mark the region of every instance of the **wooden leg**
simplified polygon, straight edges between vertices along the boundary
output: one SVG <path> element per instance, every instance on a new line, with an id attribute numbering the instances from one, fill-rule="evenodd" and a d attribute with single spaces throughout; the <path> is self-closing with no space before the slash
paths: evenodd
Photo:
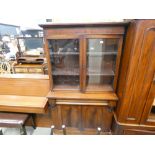
<path id="1" fill-rule="evenodd" d="M 0 129 L 0 135 L 3 135 L 2 129 Z"/>
<path id="2" fill-rule="evenodd" d="M 35 130 L 36 129 L 35 118 L 35 114 L 32 114 L 31 117 L 32 126 Z"/>
<path id="3" fill-rule="evenodd" d="M 21 125 L 20 131 L 21 135 L 27 135 L 26 129 L 24 125 Z"/>

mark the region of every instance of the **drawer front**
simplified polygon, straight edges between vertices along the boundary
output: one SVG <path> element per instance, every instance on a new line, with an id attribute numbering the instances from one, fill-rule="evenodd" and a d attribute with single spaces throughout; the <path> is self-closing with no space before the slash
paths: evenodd
<path id="1" fill-rule="evenodd" d="M 27 73 L 28 72 L 27 68 L 15 68 L 15 72 L 18 73 Z"/>
<path id="2" fill-rule="evenodd" d="M 29 72 L 32 73 L 42 73 L 42 69 L 40 68 L 29 68 Z"/>
<path id="3" fill-rule="evenodd" d="M 110 132 L 111 128 L 112 118 L 112 113 L 109 109 L 107 102 L 100 102 L 94 101 L 89 102 L 83 101 L 68 101 L 58 100 L 57 99 L 56 104 L 53 108 L 52 106 L 52 113 L 51 111 L 52 116 L 52 120 L 53 124 L 57 129 L 61 129 L 61 126 L 64 125 L 68 128 L 76 128 L 81 131 L 84 131 L 92 129 L 95 130 L 95 134 L 97 132 L 97 128 L 99 127 L 101 128 L 103 132 Z"/>

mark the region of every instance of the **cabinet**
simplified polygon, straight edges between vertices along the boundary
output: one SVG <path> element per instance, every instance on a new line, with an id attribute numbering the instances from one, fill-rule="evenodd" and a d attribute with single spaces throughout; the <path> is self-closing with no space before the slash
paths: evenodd
<path id="1" fill-rule="evenodd" d="M 116 90 L 122 50 L 123 37 L 125 32 L 125 28 L 128 23 L 124 22 L 119 23 L 113 23 L 75 24 L 60 24 L 40 25 L 44 30 L 45 46 L 45 50 L 48 62 L 50 81 L 51 90 L 48 95 L 49 101 L 54 105 L 56 110 L 53 109 L 51 113 L 53 122 L 57 129 L 61 129 L 62 124 L 66 125 L 66 127 L 75 128 L 80 131 L 84 131 L 88 129 L 92 129 L 96 130 L 98 126 L 101 127 L 103 132 L 106 131 L 110 131 L 112 118 L 112 113 L 111 111 L 115 105 L 117 100 Z"/>
<path id="2" fill-rule="evenodd" d="M 154 57 L 155 59 L 155 20 L 133 20 L 130 24 L 127 31 L 127 35 L 125 40 L 124 51 L 121 63 L 120 74 L 118 82 L 118 87 L 117 92 L 119 99 L 117 104 L 117 108 L 115 114 L 115 120 L 118 126 L 120 125 L 124 128 L 129 128 L 130 125 L 135 129 L 141 130 L 150 131 L 150 130 L 155 133 L 154 114 L 154 106 L 155 88 L 154 84 L 155 64 Z"/>

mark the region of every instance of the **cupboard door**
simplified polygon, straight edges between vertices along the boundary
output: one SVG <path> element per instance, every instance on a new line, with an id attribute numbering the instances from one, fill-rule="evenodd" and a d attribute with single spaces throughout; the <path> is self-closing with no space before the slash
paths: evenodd
<path id="1" fill-rule="evenodd" d="M 79 39 L 48 39 L 48 45 L 50 56 L 51 71 L 53 82 L 53 89 L 56 90 L 66 90 L 66 89 L 70 90 L 79 89 L 80 77 L 80 69 L 79 65 L 80 61 L 79 40 Z"/>
<path id="2" fill-rule="evenodd" d="M 117 79 L 117 72 L 119 64 L 120 59 L 121 47 L 122 41 L 119 37 L 115 36 L 111 36 L 111 39 L 109 35 L 105 36 L 99 35 L 92 36 L 94 35 L 90 36 L 87 36 L 86 39 L 86 73 L 85 90 L 88 91 L 113 91 L 115 86 L 115 76 Z"/>
<path id="3" fill-rule="evenodd" d="M 72 105 L 74 106 L 68 105 L 61 105 L 61 112 L 62 124 L 63 124 L 67 127 L 71 127 L 81 129 L 81 106 L 76 106 Z"/>
<path id="4" fill-rule="evenodd" d="M 97 129 L 99 126 L 102 130 L 102 131 L 106 132 L 110 131 L 112 118 L 112 113 L 108 111 L 107 107 L 99 106 L 82 106 L 82 126 L 83 130 L 90 129 Z"/>

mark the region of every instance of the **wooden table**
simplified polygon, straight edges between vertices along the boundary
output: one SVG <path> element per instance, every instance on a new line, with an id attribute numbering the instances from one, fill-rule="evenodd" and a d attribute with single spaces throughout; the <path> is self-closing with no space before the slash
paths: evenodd
<path id="1" fill-rule="evenodd" d="M 29 113 L 45 113 L 46 109 L 47 110 L 48 105 L 47 101 L 49 100 L 45 97 L 40 97 L 28 96 L 24 96 L 8 95 L 0 95 L 0 111 L 14 112 Z"/>

